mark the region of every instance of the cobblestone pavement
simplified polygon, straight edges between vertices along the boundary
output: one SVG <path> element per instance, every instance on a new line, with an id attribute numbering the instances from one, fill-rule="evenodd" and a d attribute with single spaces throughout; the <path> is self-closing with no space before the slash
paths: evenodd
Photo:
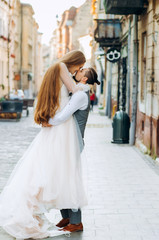
<path id="1" fill-rule="evenodd" d="M 89 205 L 82 211 L 83 215 L 84 233 L 72 233 L 69 239 L 78 240 L 155 240 L 159 239 L 159 167 L 148 157 L 143 155 L 134 147 L 124 144 L 119 145 L 111 143 L 112 137 L 112 132 L 111 121 L 104 116 L 99 115 L 96 110 L 90 114 L 85 135 L 85 153 L 86 157 L 83 161 L 84 173 L 84 177 L 87 188 Z M 25 151 L 32 140 L 40 130 L 33 122 L 32 113 L 28 118 L 24 116 L 20 122 L 0 122 L 0 164 L 1 168 L 0 175 L 0 189 L 2 189 L 15 164 Z M 0 240 L 12 240 L 13 238 L 9 236 L 2 230 L 0 232 Z M 62 240 L 67 239 L 67 236 L 58 236 L 60 237 L 50 238 L 52 240 Z M 60 218 L 60 214 L 57 210 L 54 214 L 56 223 Z"/>

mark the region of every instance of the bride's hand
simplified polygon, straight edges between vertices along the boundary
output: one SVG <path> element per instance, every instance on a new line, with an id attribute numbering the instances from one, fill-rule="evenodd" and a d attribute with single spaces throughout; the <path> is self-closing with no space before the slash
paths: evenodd
<path id="1" fill-rule="evenodd" d="M 42 127 L 52 127 L 52 125 L 46 122 L 44 122 L 43 124 L 42 122 Z"/>

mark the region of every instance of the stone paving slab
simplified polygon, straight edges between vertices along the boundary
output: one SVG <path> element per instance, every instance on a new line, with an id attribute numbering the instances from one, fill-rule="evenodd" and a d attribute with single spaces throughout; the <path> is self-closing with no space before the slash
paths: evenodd
<path id="1" fill-rule="evenodd" d="M 84 240 L 155 240 L 159 239 L 159 168 L 154 161 L 140 153 L 136 148 L 126 144 L 111 144 L 112 136 L 112 132 L 111 121 L 104 116 L 99 116 L 97 108 L 90 114 L 85 135 L 85 156 L 83 160 L 83 170 L 85 183 L 88 195 L 88 206 L 83 209 L 83 215 L 84 233 L 72 233 L 69 239 Z M 41 130 L 33 122 L 32 113 L 28 118 L 24 115 L 20 122 L 0 123 L 0 164 L 1 168 L 0 177 L 0 190 L 3 188 L 13 168 L 18 160 L 22 155 L 36 135 Z M 8 235 L 1 229 L 0 234 L 0 240 L 12 240 L 13 238 Z M 68 236 L 60 236 L 48 239 L 52 240 L 61 240 L 68 239 Z M 53 215 L 56 223 L 60 219 L 60 215 L 57 210 Z"/>

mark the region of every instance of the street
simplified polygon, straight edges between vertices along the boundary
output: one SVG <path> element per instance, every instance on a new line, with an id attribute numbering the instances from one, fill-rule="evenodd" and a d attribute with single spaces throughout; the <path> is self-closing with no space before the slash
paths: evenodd
<path id="1" fill-rule="evenodd" d="M 88 206 L 83 209 L 83 219 L 84 231 L 79 233 L 72 233 L 69 239 L 78 240 L 157 240 L 159 237 L 159 168 L 150 157 L 143 155 L 136 147 L 125 144 L 118 145 L 111 143 L 112 137 L 112 129 L 111 120 L 104 116 L 98 113 L 98 109 L 94 107 L 94 112 L 90 113 L 87 126 L 85 133 L 85 156 L 82 161 L 83 165 L 83 171 L 88 197 Z M 0 122 L 0 164 L 1 168 L 0 175 L 0 191 L 3 188 L 10 174 L 16 163 L 23 154 L 40 129 L 33 121 L 33 110 L 31 107 L 29 117 L 25 117 L 25 113 L 19 122 Z M 15 239 L 6 234 L 1 228 L 0 235 L 0 240 L 10 240 Z M 55 211 L 54 219 L 57 222 L 61 219 L 59 211 Z M 49 239 L 66 240 L 68 236 L 60 236 Z"/>

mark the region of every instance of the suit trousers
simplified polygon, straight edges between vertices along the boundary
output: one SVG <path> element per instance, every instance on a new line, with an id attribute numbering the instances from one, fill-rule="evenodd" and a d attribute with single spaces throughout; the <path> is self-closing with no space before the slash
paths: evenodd
<path id="1" fill-rule="evenodd" d="M 79 209 L 75 211 L 76 210 L 68 209 L 64 209 L 60 210 L 60 211 L 63 218 L 69 218 L 70 222 L 70 224 L 77 224 L 81 223 L 81 210 Z"/>

